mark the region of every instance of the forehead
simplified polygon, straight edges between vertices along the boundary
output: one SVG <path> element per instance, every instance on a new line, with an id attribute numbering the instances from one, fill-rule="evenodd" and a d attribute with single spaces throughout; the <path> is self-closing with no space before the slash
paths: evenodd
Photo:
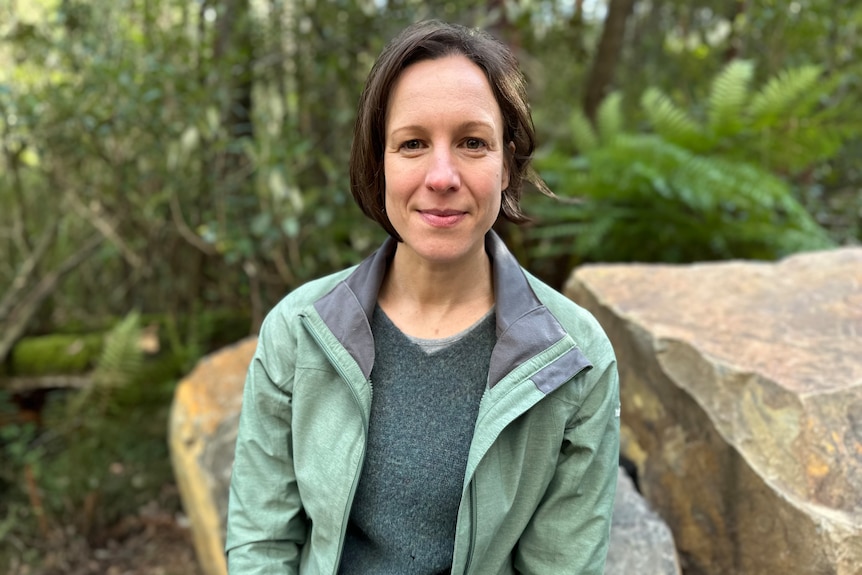
<path id="1" fill-rule="evenodd" d="M 393 119 L 404 119 L 404 116 L 443 116 L 447 114 L 462 116 L 490 116 L 486 119 L 499 124 L 502 116 L 500 108 L 484 70 L 464 55 L 453 55 L 440 58 L 419 61 L 405 68 L 397 78 L 390 91 L 386 112 L 386 122 L 387 129 Z"/>

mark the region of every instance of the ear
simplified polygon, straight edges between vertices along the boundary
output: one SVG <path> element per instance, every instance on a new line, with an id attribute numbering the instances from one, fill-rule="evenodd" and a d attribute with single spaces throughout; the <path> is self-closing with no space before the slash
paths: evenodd
<path id="1" fill-rule="evenodd" d="M 507 156 L 504 160 L 502 176 L 501 181 L 501 190 L 505 190 L 509 187 L 510 176 L 509 169 L 510 163 Z M 507 146 L 508 151 L 510 156 L 514 157 L 515 150 L 515 146 L 514 142 L 510 141 Z"/>

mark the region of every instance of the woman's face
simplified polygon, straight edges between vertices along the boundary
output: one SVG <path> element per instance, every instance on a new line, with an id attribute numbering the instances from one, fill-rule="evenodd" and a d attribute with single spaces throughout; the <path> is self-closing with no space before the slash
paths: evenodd
<path id="1" fill-rule="evenodd" d="M 501 112 L 484 72 L 467 58 L 459 55 L 415 63 L 406 68 L 395 83 L 389 100 L 385 128 L 384 172 L 385 176 L 385 206 L 390 222 L 403 240 L 398 249 L 418 263 L 454 263 L 467 261 L 483 252 L 485 235 L 499 215 L 502 190 L 508 186 L 508 175 L 504 155 L 503 128 Z"/>

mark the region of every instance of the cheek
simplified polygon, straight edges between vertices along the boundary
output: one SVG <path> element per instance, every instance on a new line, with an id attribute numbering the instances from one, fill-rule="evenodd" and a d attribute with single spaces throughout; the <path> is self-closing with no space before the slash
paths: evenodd
<path id="1" fill-rule="evenodd" d="M 420 184 L 424 176 L 414 165 L 408 165 L 400 164 L 396 161 L 384 163 L 383 184 L 384 196 L 394 198 L 398 196 L 403 196 Z"/>
<path id="2" fill-rule="evenodd" d="M 391 213 L 398 208 L 404 196 L 405 183 L 403 174 L 399 174 L 398 171 L 390 168 L 384 171 L 382 191 L 383 203 L 386 212 Z"/>

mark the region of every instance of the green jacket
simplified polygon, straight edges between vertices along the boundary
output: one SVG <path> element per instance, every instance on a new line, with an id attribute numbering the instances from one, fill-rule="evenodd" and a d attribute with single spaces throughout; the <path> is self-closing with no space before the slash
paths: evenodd
<path id="1" fill-rule="evenodd" d="M 490 231 L 485 244 L 493 263 L 498 337 L 470 448 L 457 524 L 452 573 L 457 575 L 556 574 L 601 575 L 604 568 L 617 475 L 619 442 L 619 392 L 615 358 L 608 339 L 592 316 L 568 299 L 522 270 L 499 238 Z M 265 319 L 246 382 L 230 491 L 226 544 L 231 575 L 336 574 L 353 497 L 362 467 L 373 386 L 369 378 L 374 360 L 374 346 L 369 322 L 394 241 L 390 239 L 379 251 L 358 266 L 306 284 L 286 296 Z"/>

